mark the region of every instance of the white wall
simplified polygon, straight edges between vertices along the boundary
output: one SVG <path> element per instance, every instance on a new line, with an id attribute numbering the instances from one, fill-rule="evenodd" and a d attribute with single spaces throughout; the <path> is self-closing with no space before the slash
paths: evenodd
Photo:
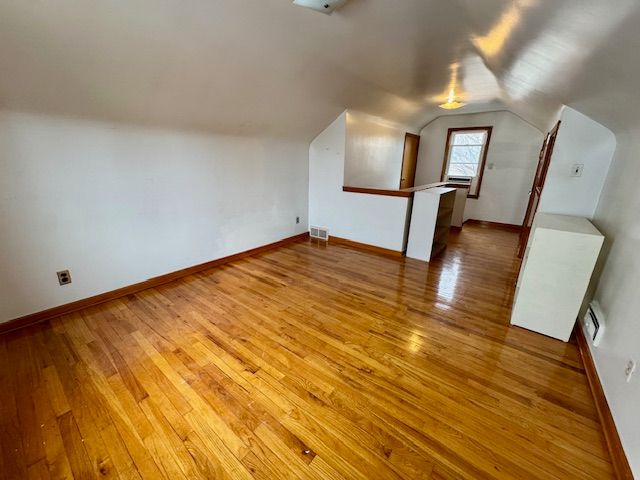
<path id="1" fill-rule="evenodd" d="M 580 216 L 592 218 L 594 214 L 616 146 L 616 139 L 611 131 L 570 107 L 564 107 L 560 119 L 561 123 L 549 169 L 538 209 L 541 212 Z M 572 177 L 571 173 L 575 164 L 584 164 L 584 169 L 581 177 Z"/>
<path id="2" fill-rule="evenodd" d="M 328 228 L 330 235 L 398 251 L 404 250 L 405 224 L 409 200 L 405 198 L 345 192 L 342 191 L 344 175 L 345 149 L 347 141 L 346 112 L 341 115 L 312 142 L 309 149 L 309 224 Z"/>
<path id="3" fill-rule="evenodd" d="M 528 197 L 537 164 L 539 151 L 544 138 L 542 132 L 511 112 L 505 111 L 471 114 L 449 115 L 437 118 L 422 129 L 420 147 L 416 177 L 416 185 L 440 182 L 448 128 L 483 126 L 493 126 L 493 128 L 479 199 L 467 199 L 464 218 L 512 224 L 521 224 L 525 213 Z"/>
<path id="4" fill-rule="evenodd" d="M 386 189 L 398 189 L 400 183 L 406 128 L 360 112 L 348 111 L 346 115 L 346 121 L 347 137 L 345 151 L 344 180 L 346 186 Z"/>
<path id="5" fill-rule="evenodd" d="M 636 478 L 640 478 L 640 417 L 637 412 L 640 401 L 640 370 L 636 371 L 635 378 L 626 384 L 624 370 L 629 358 L 640 362 L 640 192 L 640 130 L 617 134 L 617 150 L 594 217 L 594 223 L 605 236 L 604 258 L 606 259 L 595 296 L 603 311 L 606 319 L 606 331 L 601 343 L 592 352 L 602 384 L 626 453 Z"/>
<path id="6" fill-rule="evenodd" d="M 212 136 L 140 128 L 122 125 L 4 112 L 0 116 L 0 322 L 131 284 L 159 275 L 273 242 L 307 230 L 308 148 L 305 144 L 262 138 Z M 70 268 L 73 284 L 64 287 L 58 286 L 55 271 Z M 301 224 L 295 225 L 295 216 L 300 216 Z"/>

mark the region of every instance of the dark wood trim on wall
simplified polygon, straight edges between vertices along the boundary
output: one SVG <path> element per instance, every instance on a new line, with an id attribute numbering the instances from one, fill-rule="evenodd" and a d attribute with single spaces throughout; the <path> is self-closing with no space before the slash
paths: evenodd
<path id="1" fill-rule="evenodd" d="M 537 167 L 529 195 L 527 207 L 525 215 L 523 219 L 523 226 L 519 241 L 517 257 L 522 258 L 526 249 L 534 217 L 537 210 L 546 179 L 547 174 L 552 158 L 556 140 L 561 123 L 559 120 L 555 126 L 546 136 L 540 151 Z"/>
<path id="2" fill-rule="evenodd" d="M 455 183 L 440 182 L 425 186 L 421 186 L 398 190 L 377 189 L 360 187 L 343 186 L 343 191 L 346 192 L 390 196 L 410 198 L 413 197 L 415 192 L 424 190 L 438 186 L 439 187 L 462 188 L 468 188 L 468 185 Z"/>
<path id="3" fill-rule="evenodd" d="M 403 257 L 403 252 L 358 242 L 351 240 L 333 236 L 329 236 L 329 243 L 337 244 L 368 251 L 380 254 L 396 257 Z"/>
<path id="4" fill-rule="evenodd" d="M 170 282 L 186 276 L 223 265 L 227 263 L 283 246 L 293 242 L 307 239 L 309 236 L 308 232 L 286 238 L 282 240 L 228 256 L 166 274 L 151 278 L 142 282 L 97 295 L 14 319 L 0 324 L 0 334 L 5 333 L 42 322 L 67 314 L 132 294 Z"/>
<path id="5" fill-rule="evenodd" d="M 359 193 L 381 195 L 387 196 L 404 197 L 408 198 L 413 196 L 413 192 L 409 192 L 397 190 L 378 189 L 357 187 L 343 186 L 343 192 Z"/>
<path id="6" fill-rule="evenodd" d="M 487 131 L 487 136 L 482 155 L 481 162 L 479 166 L 479 173 L 477 185 L 477 194 L 468 193 L 467 198 L 478 199 L 482 183 L 484 171 L 492 134 L 493 126 L 478 126 L 476 127 L 459 127 L 449 128 L 447 134 L 443 164 L 441 174 L 441 181 L 446 181 L 446 172 L 449 154 L 451 135 L 456 132 L 463 131 Z"/>
<path id="7" fill-rule="evenodd" d="M 612 464 L 619 480 L 633 480 L 633 475 L 627 459 L 616 427 L 597 372 L 593 358 L 580 323 L 578 320 L 574 329 L 588 382 L 590 387 L 605 439 L 611 458 Z"/>

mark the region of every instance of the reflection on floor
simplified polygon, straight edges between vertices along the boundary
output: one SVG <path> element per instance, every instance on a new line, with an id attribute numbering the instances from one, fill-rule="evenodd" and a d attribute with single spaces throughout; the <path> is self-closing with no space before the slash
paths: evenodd
<path id="1" fill-rule="evenodd" d="M 382 256 L 341 246 L 301 242 L 44 324 L 0 337 L 1 470 L 6 478 L 208 478 L 277 479 L 511 478 L 612 479 L 611 467 L 575 343 L 566 344 L 507 325 L 517 266 L 514 256 L 517 233 L 478 226 L 467 226 L 452 237 L 448 251 L 431 264 Z"/>

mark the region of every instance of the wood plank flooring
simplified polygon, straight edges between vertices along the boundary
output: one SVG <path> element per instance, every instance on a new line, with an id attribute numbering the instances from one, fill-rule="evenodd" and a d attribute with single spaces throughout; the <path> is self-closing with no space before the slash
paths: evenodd
<path id="1" fill-rule="evenodd" d="M 0 337 L 0 471 L 6 479 L 78 478 L 259 479 L 613 479 L 613 472 L 575 342 L 567 344 L 508 325 L 517 264 L 514 258 L 518 234 L 471 224 L 452 236 L 450 248 L 431 265 L 307 240 L 49 322 Z"/>

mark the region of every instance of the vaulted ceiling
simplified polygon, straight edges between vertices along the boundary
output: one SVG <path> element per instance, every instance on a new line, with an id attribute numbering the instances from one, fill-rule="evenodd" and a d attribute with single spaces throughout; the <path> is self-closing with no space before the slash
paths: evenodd
<path id="1" fill-rule="evenodd" d="M 436 107 L 445 100 L 451 85 L 468 105 L 458 112 L 509 108 L 542 129 L 547 128 L 561 104 L 568 104 L 617 131 L 638 122 L 638 83 L 640 71 L 640 2 L 633 0 L 353 0 L 330 16 L 293 6 L 290 0 L 0 0 L 0 108 L 48 113 L 119 122 L 242 135 L 278 135 L 309 141 L 345 108 L 353 108 L 417 128 L 443 112 Z"/>

